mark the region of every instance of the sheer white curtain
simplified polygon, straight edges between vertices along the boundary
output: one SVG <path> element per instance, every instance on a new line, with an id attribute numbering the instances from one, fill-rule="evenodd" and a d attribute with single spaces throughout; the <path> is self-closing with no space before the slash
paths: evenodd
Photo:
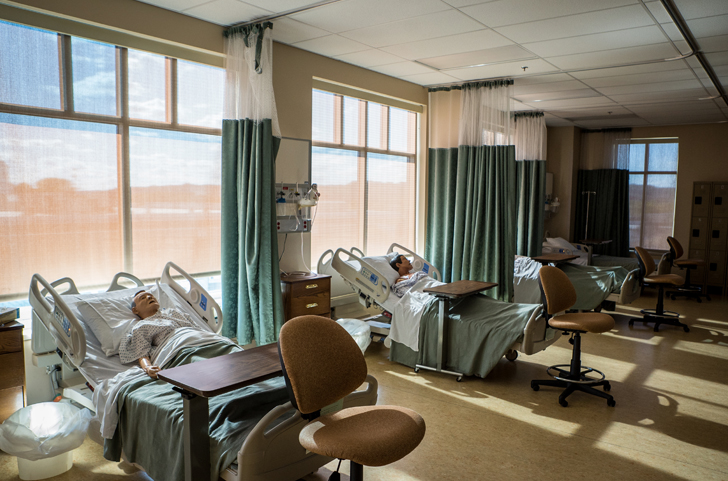
<path id="1" fill-rule="evenodd" d="M 587 131 L 582 133 L 581 142 L 581 166 L 582 170 L 610 169 L 629 170 L 629 164 L 631 133 L 631 129 L 612 129 L 603 131 L 589 132 Z"/>
<path id="2" fill-rule="evenodd" d="M 461 113 L 459 135 L 459 145 L 479 146 L 512 145 L 511 138 L 512 121 L 511 117 L 512 103 L 512 81 L 489 81 L 462 85 L 461 104 Z"/>
<path id="3" fill-rule="evenodd" d="M 538 116 L 534 116 L 531 112 L 519 115 L 517 114 L 515 118 L 514 135 L 513 135 L 516 154 L 516 161 L 531 160 L 546 160 L 547 136 L 545 118 L 542 113 Z"/>
<path id="4" fill-rule="evenodd" d="M 238 32 L 229 31 L 225 43 L 226 62 L 225 60 L 226 75 L 224 107 L 224 119 L 250 119 L 256 121 L 271 119 L 274 137 L 281 137 L 273 89 L 272 74 L 272 39 L 270 29 L 273 24 L 267 23 L 244 27 Z"/>

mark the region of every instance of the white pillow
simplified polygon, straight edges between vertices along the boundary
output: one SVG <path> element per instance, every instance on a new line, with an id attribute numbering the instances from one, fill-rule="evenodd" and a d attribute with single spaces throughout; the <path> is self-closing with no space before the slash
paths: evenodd
<path id="1" fill-rule="evenodd" d="M 385 256 L 375 256 L 363 257 L 362 260 L 376 269 L 387 281 L 390 287 L 394 284 L 399 277 L 399 273 L 390 266 L 390 261 L 400 254 L 396 253 L 392 253 Z"/>

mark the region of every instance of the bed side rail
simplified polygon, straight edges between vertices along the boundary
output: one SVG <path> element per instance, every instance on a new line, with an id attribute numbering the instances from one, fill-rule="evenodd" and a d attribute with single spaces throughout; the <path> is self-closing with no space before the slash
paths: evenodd
<path id="1" fill-rule="evenodd" d="M 440 271 L 426 260 L 409 249 L 397 243 L 392 243 L 386 253 L 389 254 L 395 251 L 408 257 L 412 257 L 411 263 L 415 271 L 423 271 L 436 280 L 441 281 L 442 277 Z"/>
<path id="2" fill-rule="evenodd" d="M 334 255 L 334 250 L 328 249 L 320 257 L 317 264 L 317 273 L 322 274 L 331 275 L 331 284 L 330 288 L 331 306 L 332 308 L 347 304 L 358 302 L 358 296 L 338 272 L 333 268 L 332 263 Z"/>
<path id="3" fill-rule="evenodd" d="M 164 266 L 161 282 L 167 284 L 171 287 L 187 301 L 190 305 L 202 318 L 215 333 L 219 334 L 223 325 L 223 316 L 222 311 L 219 305 L 200 284 L 187 273 L 173 262 L 169 262 Z M 176 281 L 171 274 L 170 269 L 174 269 L 189 282 L 190 286 L 188 291 Z"/>
<path id="4" fill-rule="evenodd" d="M 635 300 L 639 298 L 641 294 L 641 288 L 640 269 L 636 269 L 629 272 L 622 285 L 621 288 L 618 302 L 623 305 L 630 304 Z"/>
<path id="5" fill-rule="evenodd" d="M 81 324 L 61 296 L 51 284 L 38 274 L 34 274 L 31 280 L 29 292 L 29 301 L 35 314 L 52 336 L 58 346 L 68 357 L 75 366 L 82 365 L 86 355 L 86 338 Z M 51 295 L 55 301 L 53 306 L 45 299 L 39 288 L 39 283 L 44 287 L 43 292 Z M 71 279 L 64 278 L 57 281 L 53 284 L 62 285 Z M 75 286 L 71 280 L 72 289 L 75 290 Z"/>
<path id="6" fill-rule="evenodd" d="M 561 336 L 561 332 L 550 328 L 543 314 L 543 309 L 535 309 L 523 330 L 523 339 L 517 349 L 527 355 L 531 355 L 544 349 L 555 342 Z"/>
<path id="7" fill-rule="evenodd" d="M 129 287 L 119 284 L 119 279 L 126 279 L 130 280 L 134 283 L 136 287 L 144 287 L 145 285 L 142 281 L 132 274 L 124 272 L 119 272 L 113 278 L 107 291 L 108 292 L 123 290 L 129 288 Z"/>
<path id="8" fill-rule="evenodd" d="M 356 291 L 360 293 L 360 297 L 368 298 L 379 304 L 383 303 L 388 297 L 390 290 L 389 283 L 383 275 L 360 257 L 342 248 L 336 250 L 332 262 L 332 266 Z M 341 254 L 345 254 L 351 259 L 357 260 L 361 266 L 359 271 L 355 270 L 351 265 L 341 258 Z"/>

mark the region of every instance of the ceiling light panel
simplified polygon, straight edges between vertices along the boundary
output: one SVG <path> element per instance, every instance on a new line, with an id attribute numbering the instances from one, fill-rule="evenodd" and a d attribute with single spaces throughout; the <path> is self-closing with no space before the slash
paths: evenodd
<path id="1" fill-rule="evenodd" d="M 447 36 L 470 31 L 481 30 L 484 26 L 456 10 L 452 9 L 444 12 L 418 16 L 390 23 L 344 32 L 342 35 L 353 40 L 375 47 L 381 47 L 415 41 Z"/>
<path id="2" fill-rule="evenodd" d="M 677 91 L 671 91 L 649 92 L 629 94 L 615 95 L 609 97 L 616 102 L 622 104 L 656 103 L 663 102 L 673 102 L 679 100 L 696 100 L 706 95 L 705 89 L 696 89 Z"/>
<path id="3" fill-rule="evenodd" d="M 213 1 L 185 10 L 185 14 L 220 25 L 226 26 L 247 21 L 253 18 L 271 15 L 271 11 L 243 3 L 237 0 L 213 0 Z"/>
<path id="4" fill-rule="evenodd" d="M 401 78 L 410 82 L 425 86 L 428 85 L 440 85 L 460 82 L 459 80 L 446 74 L 439 72 L 428 73 L 402 76 Z"/>
<path id="5" fill-rule="evenodd" d="M 457 54 L 420 59 L 419 62 L 423 63 L 437 69 L 445 69 L 456 68 L 495 63 L 512 60 L 535 58 L 534 54 L 516 45 L 507 46 Z"/>
<path id="6" fill-rule="evenodd" d="M 658 26 L 646 26 L 632 29 L 586 35 L 576 37 L 525 44 L 522 46 L 542 57 L 549 57 L 598 51 L 662 43 L 668 40 Z"/>
<path id="7" fill-rule="evenodd" d="M 638 85 L 627 85 L 606 87 L 598 88 L 598 91 L 607 96 L 619 95 L 646 92 L 660 92 L 681 90 L 688 89 L 698 89 L 702 87 L 701 83 L 698 79 L 694 79 L 687 80 L 668 82 L 647 83 Z"/>
<path id="8" fill-rule="evenodd" d="M 552 100 L 540 102 L 524 102 L 533 107 L 546 110 L 572 109 L 573 108 L 599 106 L 612 105 L 616 106 L 615 102 L 605 97 L 594 97 L 592 98 L 568 99 L 556 100 Z"/>
<path id="9" fill-rule="evenodd" d="M 186 9 L 194 7 L 208 2 L 210 0 L 139 0 L 145 3 L 150 4 L 155 6 L 169 10 L 180 12 Z"/>
<path id="10" fill-rule="evenodd" d="M 339 60 L 359 66 L 367 68 L 396 63 L 403 62 L 403 59 L 394 55 L 375 49 L 370 49 L 364 51 L 346 54 L 335 57 Z"/>
<path id="11" fill-rule="evenodd" d="M 728 15 L 728 3 L 724 0 L 676 0 L 675 2 L 682 16 L 687 20 L 705 17 L 721 15 Z"/>
<path id="12" fill-rule="evenodd" d="M 401 62 L 373 67 L 371 69 L 391 76 L 398 77 L 406 75 L 412 75 L 428 73 L 433 73 L 432 69 L 415 62 L 405 61 L 406 62 Z"/>
<path id="13" fill-rule="evenodd" d="M 273 21 L 274 27 L 271 32 L 273 40 L 287 44 L 291 44 L 303 41 L 330 35 L 330 32 L 297 21 L 286 17 L 282 17 Z"/>
<path id="14" fill-rule="evenodd" d="M 595 88 L 622 86 L 623 85 L 634 85 L 695 79 L 695 76 L 691 70 L 687 68 L 683 69 L 649 73 L 606 77 L 590 79 L 584 79 L 583 82 L 588 85 Z"/>
<path id="15" fill-rule="evenodd" d="M 600 97 L 601 94 L 589 88 L 583 88 L 581 89 L 560 91 L 515 95 L 514 93 L 514 98 L 522 102 L 527 103 L 538 101 L 542 101 L 562 99 Z"/>
<path id="16" fill-rule="evenodd" d="M 564 91 L 585 88 L 585 85 L 580 81 L 571 79 L 566 81 L 545 83 L 525 84 L 522 82 L 528 78 L 515 80 L 513 90 L 514 96 L 526 95 L 533 94 Z"/>
<path id="17" fill-rule="evenodd" d="M 469 80 L 495 78 L 502 77 L 515 77 L 526 74 L 541 73 L 557 70 L 553 66 L 541 59 L 533 59 L 525 61 L 496 64 L 480 67 L 476 67 L 460 69 L 447 70 L 446 73 L 462 80 Z M 522 71 L 522 66 L 528 66 L 526 72 Z"/>
<path id="18" fill-rule="evenodd" d="M 658 60 L 673 57 L 677 54 L 671 44 L 667 43 L 652 45 L 611 50 L 599 52 L 594 52 L 546 58 L 547 61 L 560 68 L 567 70 L 633 63 Z"/>
<path id="19" fill-rule="evenodd" d="M 672 23 L 672 20 L 670 16 L 663 6 L 662 2 L 658 1 L 652 1 L 650 2 L 645 2 L 645 4 L 649 10 L 652 15 L 654 16 L 658 23 Z"/>
<path id="20" fill-rule="evenodd" d="M 637 0 L 581 0 L 577 2 L 566 0 L 510 0 L 482 4 L 461 8 L 462 11 L 492 28 L 497 27 L 554 18 L 639 3 Z"/>
<path id="21" fill-rule="evenodd" d="M 515 44 L 493 30 L 483 29 L 470 32 L 406 43 L 384 47 L 381 49 L 387 52 L 411 60 L 416 60 L 424 58 L 455 54 L 488 48 L 495 48 Z"/>
<path id="22" fill-rule="evenodd" d="M 597 33 L 654 25 L 654 22 L 641 5 L 633 5 L 624 7 L 598 11 L 588 13 L 526 23 L 504 27 L 495 28 L 495 30 L 516 43 L 522 44 Z"/>
<path id="23" fill-rule="evenodd" d="M 349 53 L 368 50 L 370 47 L 354 41 L 337 35 L 330 35 L 325 37 L 322 37 L 293 44 L 295 47 L 310 51 L 322 55 L 332 57 Z"/>
<path id="24" fill-rule="evenodd" d="M 691 31 L 696 38 L 708 37 L 728 34 L 728 15 L 721 15 L 719 16 L 703 18 L 687 21 L 689 27 Z"/>

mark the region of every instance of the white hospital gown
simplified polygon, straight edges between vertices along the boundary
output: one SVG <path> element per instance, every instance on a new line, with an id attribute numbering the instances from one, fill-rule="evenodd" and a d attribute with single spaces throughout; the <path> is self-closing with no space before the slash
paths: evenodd
<path id="1" fill-rule="evenodd" d="M 157 313 L 136 323 L 120 344 L 119 353 L 121 363 L 126 364 L 147 356 L 151 361 L 173 331 L 179 328 L 188 327 L 197 328 L 193 321 L 185 314 L 175 309 L 160 309 Z"/>
<path id="2" fill-rule="evenodd" d="M 401 280 L 395 283 L 392 287 L 393 292 L 400 298 L 416 284 L 420 280 L 428 276 L 428 274 L 422 271 L 417 271 L 407 278 Z"/>

